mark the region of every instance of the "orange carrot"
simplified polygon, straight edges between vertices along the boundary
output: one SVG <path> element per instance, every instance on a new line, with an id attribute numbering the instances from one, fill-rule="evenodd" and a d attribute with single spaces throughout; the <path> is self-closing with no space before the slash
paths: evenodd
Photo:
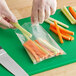
<path id="1" fill-rule="evenodd" d="M 62 35 L 61 34 L 58 26 L 55 20 L 54 22 L 55 26 L 59 37 L 61 43 L 63 43 Z"/>
<path id="2" fill-rule="evenodd" d="M 50 26 L 50 30 L 56 34 L 58 35 L 58 34 L 55 28 L 51 27 Z M 64 36 L 66 35 L 61 34 L 63 39 L 68 40 L 70 40 L 70 37 Z"/>
<path id="3" fill-rule="evenodd" d="M 63 34 L 62 35 L 63 39 L 68 40 L 70 40 L 70 37 L 66 36 Z"/>
<path id="4" fill-rule="evenodd" d="M 23 46 L 28 49 L 28 50 L 35 58 L 38 63 L 40 60 L 38 56 L 37 54 L 36 56 L 36 54 L 32 48 L 30 47 L 25 43 L 24 42 Z"/>
<path id="5" fill-rule="evenodd" d="M 74 37 L 70 36 L 69 34 L 63 33 L 64 35 L 70 37 L 70 40 L 74 40 Z"/>
<path id="6" fill-rule="evenodd" d="M 36 42 L 47 51 L 48 51 L 51 56 L 55 55 L 54 54 L 54 53 L 44 46 L 37 40 L 34 41 Z"/>
<path id="7" fill-rule="evenodd" d="M 69 34 L 74 35 L 74 32 L 67 30 L 59 26 L 60 32 L 63 32 Z M 54 27 L 55 28 L 56 28 L 55 25 L 56 24 L 51 23 L 50 26 Z"/>
<path id="8" fill-rule="evenodd" d="M 76 13 L 71 6 L 70 8 L 69 6 L 69 10 L 73 17 L 76 19 Z"/>
<path id="9" fill-rule="evenodd" d="M 35 44 L 32 40 L 29 40 L 25 43 L 28 45 L 36 52 L 36 54 L 40 56 L 40 58 L 43 58 L 43 60 L 45 56 L 46 58 L 46 54 L 36 45 Z"/>
<path id="10" fill-rule="evenodd" d="M 74 37 L 71 36 L 67 34 L 70 38 L 70 40 L 74 40 Z"/>
<path id="11" fill-rule="evenodd" d="M 39 41 L 37 40 L 34 41 L 36 42 L 40 45 L 41 45 Z"/>
<path id="12" fill-rule="evenodd" d="M 29 40 L 25 43 L 28 45 L 34 50 L 36 54 L 42 58 L 44 57 L 43 54 L 42 55 L 40 51 L 32 42 L 32 40 Z"/>

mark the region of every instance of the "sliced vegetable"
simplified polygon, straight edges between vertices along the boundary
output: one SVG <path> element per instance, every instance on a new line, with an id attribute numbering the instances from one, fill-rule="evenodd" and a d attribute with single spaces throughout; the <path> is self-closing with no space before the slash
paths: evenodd
<path id="1" fill-rule="evenodd" d="M 63 12 L 63 13 L 73 25 L 74 23 L 75 25 L 76 21 L 70 13 L 65 6 L 60 10 Z"/>
<path id="2" fill-rule="evenodd" d="M 35 40 L 35 42 L 36 42 L 46 50 L 48 51 L 51 56 L 54 56 L 55 55 L 54 52 L 53 52 L 45 46 L 41 44 L 38 40 Z"/>
<path id="3" fill-rule="evenodd" d="M 55 53 L 56 56 L 57 54 L 61 51 L 50 44 L 46 41 L 40 38 L 37 39 L 37 40 L 49 49 L 53 52 Z"/>
<path id="4" fill-rule="evenodd" d="M 45 22 L 50 24 L 53 23 L 53 22 L 48 19 L 46 19 Z"/>
<path id="5" fill-rule="evenodd" d="M 70 40 L 74 40 L 74 37 L 73 37 L 67 34 L 67 36 L 71 37 L 70 38 Z"/>
<path id="6" fill-rule="evenodd" d="M 35 41 L 40 48 L 49 56 L 47 57 L 54 56 L 54 53 L 48 50 L 47 48 L 40 44 L 38 40 L 35 40 Z"/>
<path id="7" fill-rule="evenodd" d="M 69 26 L 57 20 L 50 17 L 49 16 L 48 20 L 55 21 L 59 24 L 63 26 L 64 27 L 69 28 Z"/>
<path id="8" fill-rule="evenodd" d="M 46 54 L 46 58 L 45 56 L 46 59 L 49 57 L 50 53 L 37 43 L 34 41 L 35 44 Z"/>
<path id="9" fill-rule="evenodd" d="M 31 40 L 30 39 L 24 32 L 23 34 L 27 40 Z"/>
<path id="10" fill-rule="evenodd" d="M 60 26 L 59 27 L 60 31 L 71 35 L 74 35 L 74 32 L 70 31 L 65 29 Z M 55 24 L 51 23 L 50 26 L 54 27 L 56 30 Z"/>
<path id="11" fill-rule="evenodd" d="M 9 22 L 21 31 L 21 32 L 26 34 L 27 36 L 31 38 L 32 36 L 32 34 L 31 34 L 26 30 L 19 25 L 19 23 L 17 23 Z"/>
<path id="12" fill-rule="evenodd" d="M 76 19 L 76 13 L 71 6 L 70 8 L 69 6 L 69 10 L 73 17 Z"/>
<path id="13" fill-rule="evenodd" d="M 61 43 L 63 43 L 62 35 L 61 34 L 58 26 L 55 20 L 54 22 L 55 26 L 59 37 Z"/>
<path id="14" fill-rule="evenodd" d="M 31 40 L 29 40 L 25 43 L 30 46 L 40 58 L 44 59 L 46 56 L 46 55 L 35 43 Z"/>
<path id="15" fill-rule="evenodd" d="M 27 52 L 34 64 L 38 63 L 36 61 L 36 60 L 32 54 L 26 49 Z"/>
<path id="16" fill-rule="evenodd" d="M 51 27 L 50 26 L 50 30 L 56 34 L 58 35 L 58 34 L 55 28 Z M 70 37 L 66 36 L 62 34 L 61 34 L 63 39 L 68 40 L 70 40 Z"/>
<path id="17" fill-rule="evenodd" d="M 30 46 L 25 43 L 22 45 L 34 56 L 37 62 L 41 61 L 40 60 L 40 58 L 38 56 Z"/>
<path id="18" fill-rule="evenodd" d="M 70 36 L 69 34 L 61 32 L 63 33 L 61 34 L 63 34 L 68 37 L 71 39 L 69 40 L 74 40 L 74 37 Z"/>

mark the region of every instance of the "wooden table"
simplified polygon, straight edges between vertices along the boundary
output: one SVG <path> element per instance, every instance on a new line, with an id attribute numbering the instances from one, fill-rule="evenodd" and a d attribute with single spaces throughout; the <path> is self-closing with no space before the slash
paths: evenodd
<path id="1" fill-rule="evenodd" d="M 17 18 L 17 19 L 26 18 L 24 17 L 29 17 L 31 15 L 32 1 L 34 0 L 6 0 L 9 7 L 14 14 Z M 73 63 L 62 67 L 61 67 L 51 70 L 38 74 L 32 76 L 76 76 L 76 63 Z M 67 6 L 74 6 L 72 7 L 76 8 L 76 0 L 58 0 L 58 7 L 56 8 L 60 8 L 64 6 L 64 5 Z"/>

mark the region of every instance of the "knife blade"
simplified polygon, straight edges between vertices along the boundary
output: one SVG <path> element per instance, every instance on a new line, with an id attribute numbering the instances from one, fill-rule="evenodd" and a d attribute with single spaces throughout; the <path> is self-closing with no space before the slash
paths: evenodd
<path id="1" fill-rule="evenodd" d="M 14 75 L 17 76 L 29 76 L 17 63 L 9 56 L 5 50 L 0 47 L 0 64 L 2 65 L 10 72 Z"/>

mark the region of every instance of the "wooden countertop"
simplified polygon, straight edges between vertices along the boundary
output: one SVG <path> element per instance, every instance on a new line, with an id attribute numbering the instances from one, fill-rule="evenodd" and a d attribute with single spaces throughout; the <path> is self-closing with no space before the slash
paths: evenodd
<path id="1" fill-rule="evenodd" d="M 26 18 L 24 17 L 29 17 L 31 15 L 32 1 L 34 0 L 6 0 L 7 3 L 9 7 L 14 14 L 17 18 L 17 19 Z M 32 76 L 76 76 L 76 63 L 73 63 L 65 66 L 64 66 L 51 70 L 38 74 Z M 64 6 L 64 5 L 67 6 L 74 6 L 72 7 L 76 8 L 76 0 L 57 0 L 58 2 L 58 7 L 56 8 L 60 8 Z"/>

